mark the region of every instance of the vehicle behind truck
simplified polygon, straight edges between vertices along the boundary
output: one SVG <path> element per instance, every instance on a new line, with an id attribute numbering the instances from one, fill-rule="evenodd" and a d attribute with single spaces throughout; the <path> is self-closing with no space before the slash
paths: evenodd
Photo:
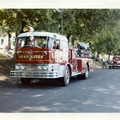
<path id="1" fill-rule="evenodd" d="M 89 50 L 89 44 L 79 43 L 77 43 L 77 47 L 76 49 L 70 48 L 69 49 L 68 40 L 65 36 L 57 34 L 58 33 L 42 32 L 38 32 L 30 31 L 28 32 L 19 34 L 16 39 L 15 58 L 15 67 L 14 69 L 10 71 L 10 76 L 14 78 L 20 78 L 21 81 L 23 85 L 28 85 L 31 81 L 33 79 L 38 79 L 43 80 L 47 79 L 49 80 L 53 79 L 57 80 L 59 79 L 62 84 L 62 85 L 66 86 L 70 83 L 70 79 L 72 76 L 76 76 L 79 78 L 87 79 L 89 74 L 88 75 L 89 71 L 93 71 L 93 66 L 92 61 Z M 29 30 L 31 30 L 31 27 L 28 27 Z"/>
<path id="2" fill-rule="evenodd" d="M 120 68 L 120 56 L 114 56 L 111 61 L 108 62 L 109 66 L 109 68 Z"/>

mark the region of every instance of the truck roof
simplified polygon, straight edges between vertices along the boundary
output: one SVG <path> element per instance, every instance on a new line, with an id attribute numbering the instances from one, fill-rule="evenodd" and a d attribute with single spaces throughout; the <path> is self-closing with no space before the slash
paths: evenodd
<path id="1" fill-rule="evenodd" d="M 67 40 L 68 39 L 64 36 L 56 33 L 46 32 L 25 32 L 27 33 L 22 33 L 17 36 L 20 37 L 24 37 L 29 36 L 27 37 L 31 36 L 31 34 L 34 36 L 45 36 L 54 38 L 63 40 Z"/>

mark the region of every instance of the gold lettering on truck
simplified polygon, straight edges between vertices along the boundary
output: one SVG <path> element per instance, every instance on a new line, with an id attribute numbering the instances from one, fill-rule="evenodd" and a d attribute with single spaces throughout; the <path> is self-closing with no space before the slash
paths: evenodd
<path id="1" fill-rule="evenodd" d="M 19 55 L 19 59 L 29 59 L 30 62 L 32 59 L 43 59 L 43 55 Z"/>

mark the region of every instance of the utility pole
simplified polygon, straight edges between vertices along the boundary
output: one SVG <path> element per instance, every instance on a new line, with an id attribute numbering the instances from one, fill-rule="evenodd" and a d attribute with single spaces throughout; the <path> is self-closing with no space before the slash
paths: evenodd
<path id="1" fill-rule="evenodd" d="M 50 17 L 50 9 L 47 10 L 47 15 L 48 21 L 47 19 L 48 25 L 48 32 L 52 32 L 50 30 L 50 23 L 49 25 Z"/>
<path id="2" fill-rule="evenodd" d="M 61 9 L 55 9 L 57 10 L 59 14 L 60 22 L 59 26 L 60 28 L 61 33 L 62 35 L 64 31 L 63 30 L 63 10 Z"/>
<path id="3" fill-rule="evenodd" d="M 63 35 L 63 13 L 61 9 L 61 32 Z"/>

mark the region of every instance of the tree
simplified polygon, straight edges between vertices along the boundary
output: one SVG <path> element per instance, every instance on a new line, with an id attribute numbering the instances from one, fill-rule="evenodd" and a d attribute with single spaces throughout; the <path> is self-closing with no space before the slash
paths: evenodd
<path id="1" fill-rule="evenodd" d="M 1 9 L 0 12 L 0 18 L 1 16 L 0 24 L 3 29 L 10 34 L 10 32 L 16 32 L 16 35 L 22 32 L 23 32 L 23 28 L 27 26 L 33 26 L 35 30 L 40 31 L 56 32 L 67 36 L 68 40 L 72 42 L 73 44 L 80 41 L 83 42 L 89 42 L 91 46 L 91 50 L 94 52 L 102 53 L 109 54 L 117 53 L 118 49 L 120 49 L 120 47 L 116 46 L 116 42 L 118 46 L 119 41 L 119 34 L 120 28 L 118 27 L 120 24 L 119 19 L 120 21 L 120 10 L 118 9 Z"/>

